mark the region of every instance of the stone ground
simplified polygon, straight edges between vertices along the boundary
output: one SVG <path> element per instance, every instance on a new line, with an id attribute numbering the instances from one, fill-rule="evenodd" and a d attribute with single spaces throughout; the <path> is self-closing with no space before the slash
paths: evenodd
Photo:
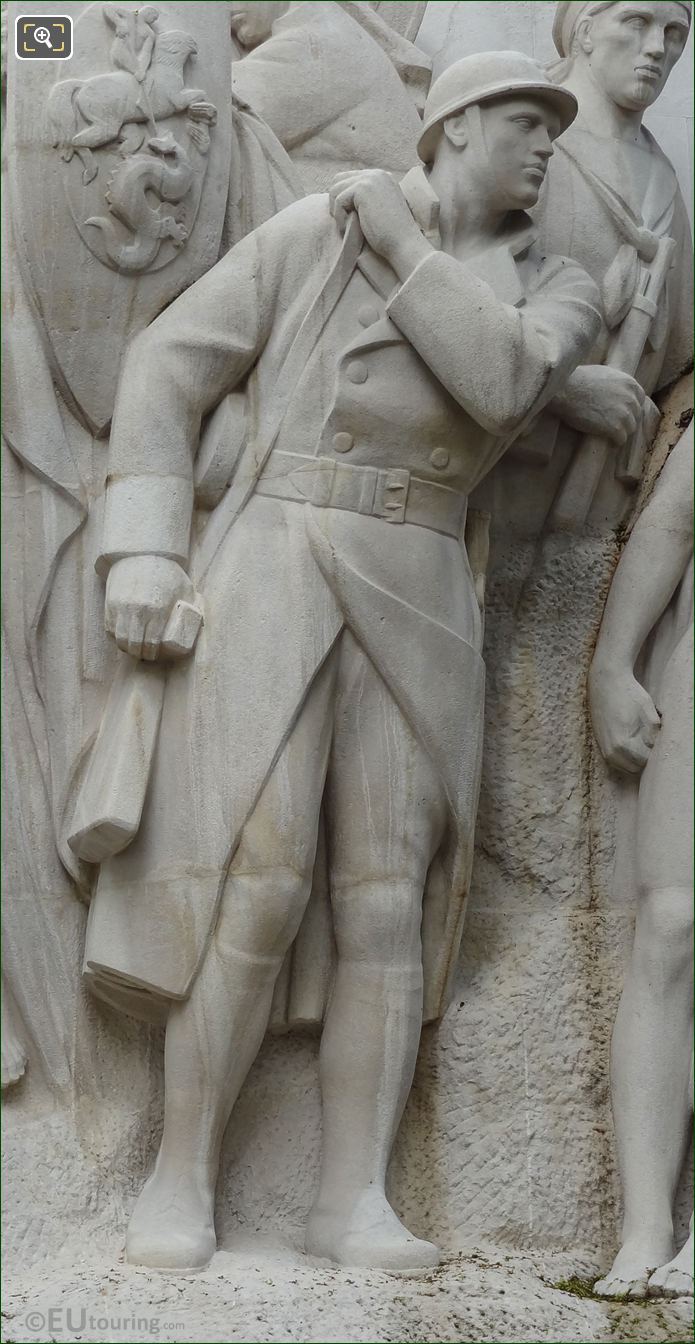
<path id="1" fill-rule="evenodd" d="M 325 1262 L 308 1260 L 287 1243 L 242 1236 L 229 1240 L 205 1272 L 187 1277 L 151 1273 L 125 1265 L 115 1245 L 78 1253 L 73 1246 L 21 1279 L 18 1275 L 4 1292 L 2 1342 L 83 1340 L 143 1344 L 150 1340 L 196 1344 L 221 1342 L 322 1344 L 385 1341 L 412 1344 L 476 1341 L 504 1344 L 612 1341 L 622 1344 L 680 1343 L 692 1339 L 693 1301 L 610 1304 L 581 1293 L 587 1291 L 577 1273 L 590 1279 L 596 1268 L 587 1262 L 578 1269 L 576 1256 L 511 1253 L 488 1247 L 465 1249 L 422 1278 L 401 1278 L 376 1272 L 334 1269 Z"/>

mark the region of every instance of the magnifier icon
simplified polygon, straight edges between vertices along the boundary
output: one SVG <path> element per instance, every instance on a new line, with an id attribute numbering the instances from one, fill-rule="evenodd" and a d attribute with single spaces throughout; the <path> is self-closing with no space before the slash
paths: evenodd
<path id="1" fill-rule="evenodd" d="M 50 39 L 50 31 L 45 27 L 41 26 L 34 29 L 34 39 L 40 43 L 47 46 L 51 50 L 53 49 Z"/>

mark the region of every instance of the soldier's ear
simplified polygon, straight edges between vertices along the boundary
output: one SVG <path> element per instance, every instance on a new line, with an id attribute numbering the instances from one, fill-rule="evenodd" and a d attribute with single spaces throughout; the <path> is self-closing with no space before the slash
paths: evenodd
<path id="1" fill-rule="evenodd" d="M 446 119 L 443 124 L 443 132 L 452 145 L 458 148 L 462 148 L 467 145 L 469 138 L 466 110 L 456 113 Z"/>
<path id="2" fill-rule="evenodd" d="M 591 17 L 587 17 L 579 22 L 574 36 L 574 40 L 572 44 L 575 50 L 580 50 L 589 55 L 593 52 L 594 46 L 591 33 L 592 27 L 592 22 Z"/>

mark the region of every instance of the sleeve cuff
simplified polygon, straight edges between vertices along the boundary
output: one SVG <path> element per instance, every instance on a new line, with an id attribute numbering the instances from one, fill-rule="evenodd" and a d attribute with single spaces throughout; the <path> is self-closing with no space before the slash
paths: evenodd
<path id="1" fill-rule="evenodd" d="M 420 289 L 424 286 L 425 296 L 429 294 L 429 282 L 426 274 L 423 282 L 423 270 L 432 269 L 433 265 L 442 254 L 433 250 L 429 255 L 423 257 L 401 284 L 386 304 L 387 315 L 398 325 L 398 315 L 402 310 L 404 317 L 411 309 L 411 302 L 412 292 L 414 289 L 416 302 Z"/>
<path id="2" fill-rule="evenodd" d="M 171 475 L 138 474 L 109 479 L 106 493 L 103 544 L 95 568 L 102 577 L 116 560 L 140 554 L 160 555 L 174 560 L 185 567 L 188 562 L 194 486 L 189 478 Z"/>

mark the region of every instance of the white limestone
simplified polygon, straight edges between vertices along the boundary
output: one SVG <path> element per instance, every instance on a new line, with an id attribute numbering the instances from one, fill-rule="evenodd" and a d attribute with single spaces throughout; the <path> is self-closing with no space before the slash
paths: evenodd
<path id="1" fill-rule="evenodd" d="M 630 774 L 642 773 L 635 824 L 637 903 L 635 941 L 613 1035 L 612 1058 L 613 1109 L 623 1190 L 624 1219 L 620 1254 L 598 1290 L 610 1296 L 693 1292 L 693 1231 L 675 1259 L 672 1201 L 692 1121 L 692 814 L 693 734 L 692 599 L 693 422 L 663 468 L 652 496 L 635 525 L 614 577 L 590 674 L 590 696 L 593 724 L 603 755 L 614 768 Z M 640 654 L 644 654 L 642 677 L 651 687 L 651 694 L 634 674 Z"/>
<path id="2" fill-rule="evenodd" d="M 131 1220 L 126 1251 L 133 1262 L 186 1269 L 207 1263 L 214 1248 L 212 1210 L 221 1135 L 267 1026 L 276 978 L 308 908 L 322 808 L 332 929 L 338 951 L 334 981 L 322 1020 L 323 1161 L 320 1189 L 308 1225 L 307 1250 L 342 1263 L 408 1270 L 437 1263 L 436 1248 L 407 1234 L 386 1202 L 384 1183 L 390 1150 L 412 1079 L 421 1023 L 441 1016 L 462 927 L 477 799 L 483 688 L 479 609 L 461 544 L 469 491 L 590 350 L 599 328 L 598 294 L 580 269 L 536 253 L 524 206 L 535 205 L 554 140 L 575 115 L 577 104 L 529 59 L 512 52 L 461 61 L 434 84 L 426 104 L 419 149 L 431 172 L 414 169 L 399 186 L 381 170 L 339 175 L 329 194 L 289 208 L 240 244 L 135 342 L 123 372 L 111 441 L 104 535 L 107 626 L 125 654 L 156 660 L 171 607 L 198 586 L 206 619 L 195 656 L 169 677 L 146 806 L 138 836 L 125 853 L 103 864 L 90 912 L 85 958 L 90 974 L 174 1000 L 167 1028 L 165 1126 L 158 1162 Z M 186 494 L 199 422 L 250 370 L 248 437 L 225 496 L 188 555 L 190 523 L 165 497 Z M 139 480 L 148 492 L 153 475 L 161 482 L 162 507 L 143 536 Z M 459 204 L 475 190 L 481 215 L 469 224 Z M 501 367 L 491 396 L 488 367 L 499 356 Z M 556 332 L 552 352 L 543 338 L 547 322 Z M 322 956 L 321 940 L 311 932 L 313 960 Z"/>
<path id="3" fill-rule="evenodd" d="M 127 1255 L 144 1267 L 113 1270 L 125 1301 L 172 1301 L 180 1271 L 213 1259 L 196 1280 L 180 1279 L 184 1338 L 367 1338 L 359 1313 L 378 1322 L 379 1338 L 681 1338 L 685 1308 L 582 1300 L 547 1285 L 606 1272 L 620 1239 L 608 1094 L 608 1043 L 637 905 L 639 926 L 625 994 L 635 993 L 647 910 L 633 867 L 637 787 L 608 768 L 592 746 L 584 685 L 622 528 L 643 510 L 693 397 L 686 381 L 663 400 L 690 353 L 687 218 L 668 157 L 683 176 L 686 4 L 559 5 L 552 51 L 553 5 L 429 5 L 404 4 L 84 5 L 71 2 L 77 41 L 70 67 L 11 63 L 5 165 L 10 178 L 10 391 L 6 398 L 6 702 L 9 710 L 3 998 L 9 1229 L 17 1291 L 11 1337 L 32 1337 L 27 1311 L 99 1297 L 128 1227 Z M 688 1190 L 673 1196 L 687 1116 L 672 1120 L 667 1174 L 648 1158 L 654 1142 L 640 1112 L 619 1102 L 616 1135 L 625 1195 L 625 1245 L 603 1291 L 622 1288 L 651 1293 L 687 1294 Z M 657 1010 L 672 1028 L 662 1067 L 682 1072 L 688 1014 L 675 961 Z M 487 680 L 485 754 L 471 879 L 481 720 L 483 627 Z M 668 1217 L 637 1260 L 631 1226 L 668 1204 Z M 451 1253 L 484 1240 L 504 1249 L 468 1266 Z M 421 1286 L 391 1278 L 376 1268 L 429 1268 Z M 288 346 L 319 292 L 322 322 Z M 164 1118 L 158 1026 L 168 1017 Z M 637 1140 L 644 1177 L 634 1184 L 624 1152 Z M 661 925 L 645 939 L 660 962 L 670 934 Z M 299 199 L 347 169 L 327 198 Z M 504 212 L 536 203 L 534 228 Z M 271 1282 L 259 1297 L 245 1254 Z M 553 61 L 549 76 L 510 47 Z M 357 1270 L 302 1259 L 306 1248 Z M 632 88 L 634 62 L 658 66 Z M 422 123 L 432 54 L 436 84 Z M 456 71 L 455 59 L 498 48 Z M 325 1019 L 322 1046 L 305 1033 Z"/>

